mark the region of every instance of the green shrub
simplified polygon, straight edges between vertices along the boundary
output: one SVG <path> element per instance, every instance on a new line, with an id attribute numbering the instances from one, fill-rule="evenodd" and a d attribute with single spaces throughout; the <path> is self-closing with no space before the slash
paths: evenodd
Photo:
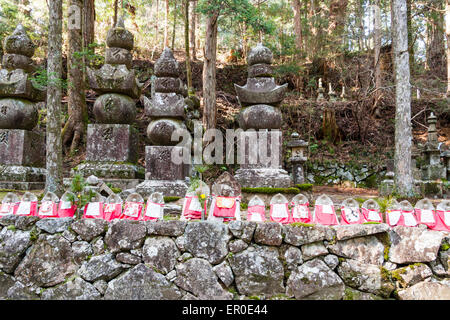
<path id="1" fill-rule="evenodd" d="M 307 183 L 303 184 L 296 184 L 295 187 L 302 191 L 311 191 L 313 187 L 313 184 L 310 184 Z"/>

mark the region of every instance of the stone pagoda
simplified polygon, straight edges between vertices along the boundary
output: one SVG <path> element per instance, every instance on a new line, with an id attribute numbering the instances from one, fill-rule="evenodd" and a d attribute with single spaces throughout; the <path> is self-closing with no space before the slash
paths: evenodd
<path id="1" fill-rule="evenodd" d="M 155 92 L 152 100 L 144 98 L 145 111 L 147 115 L 151 117 L 151 121 L 147 129 L 147 136 L 152 145 L 146 146 L 145 153 L 146 153 L 145 160 L 146 164 L 145 175 L 145 181 L 136 187 L 136 191 L 145 197 L 155 192 L 159 192 L 166 196 L 175 196 L 184 197 L 187 190 L 187 185 L 185 179 L 188 174 L 189 164 L 179 163 L 172 162 L 172 154 L 177 154 L 181 159 L 184 148 L 177 145 L 179 141 L 172 141 L 172 134 L 175 130 L 180 129 L 187 130 L 185 123 L 187 107 L 185 101 L 186 89 L 180 78 L 181 71 L 178 63 L 174 57 L 172 52 L 169 48 L 165 48 L 159 59 L 155 62 L 154 71 L 156 78 L 154 83 L 154 87 Z M 186 152 L 191 152 L 189 148 Z"/>
<path id="2" fill-rule="evenodd" d="M 288 85 L 278 86 L 275 82 L 273 75 L 272 63 L 273 55 L 269 49 L 261 44 L 251 49 L 248 55 L 248 76 L 246 86 L 235 85 L 237 96 L 242 106 L 242 109 L 239 115 L 239 127 L 246 131 L 241 135 L 241 139 L 245 146 L 244 161 L 241 161 L 240 168 L 236 173 L 235 177 L 243 187 L 289 187 L 291 184 L 291 180 L 287 172 L 281 168 L 282 160 L 282 135 L 279 129 L 282 124 L 282 115 L 278 106 L 283 99 Z M 279 150 L 271 150 L 271 142 L 268 138 L 267 152 L 266 156 L 272 159 L 277 156 L 277 161 L 273 161 L 268 164 L 261 157 L 260 147 L 257 151 L 258 157 L 256 163 L 252 162 L 249 155 L 252 144 L 247 138 L 242 139 L 256 129 L 259 138 L 272 132 L 271 139 L 277 134 L 279 141 Z"/>
<path id="3" fill-rule="evenodd" d="M 144 176 L 144 169 L 137 164 L 138 156 L 138 131 L 132 125 L 136 117 L 135 99 L 139 99 L 141 92 L 141 86 L 136 78 L 135 71 L 131 69 L 134 38 L 132 33 L 125 29 L 123 19 L 119 19 L 118 24 L 107 32 L 105 64 L 98 70 L 87 68 L 87 76 L 90 87 L 100 95 L 96 100 L 93 108 L 96 124 L 88 124 L 87 135 L 86 161 L 73 169 L 73 173 L 79 173 L 86 177 L 94 175 L 120 188 L 131 188 L 136 186 Z"/>
<path id="4" fill-rule="evenodd" d="M 45 184 L 45 136 L 33 130 L 36 126 L 38 121 L 38 110 L 37 103 L 45 100 L 46 91 L 31 80 L 31 73 L 36 69 L 32 58 L 36 47 L 30 39 L 22 25 L 18 25 L 14 32 L 4 40 L 3 46 L 5 51 L 0 72 L 0 188 L 5 189 L 25 190 L 42 189 Z"/>

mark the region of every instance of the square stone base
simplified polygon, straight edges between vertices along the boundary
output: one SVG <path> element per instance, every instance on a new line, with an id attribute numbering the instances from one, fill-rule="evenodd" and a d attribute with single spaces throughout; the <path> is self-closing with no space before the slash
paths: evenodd
<path id="1" fill-rule="evenodd" d="M 0 181 L 13 182 L 45 182 L 46 169 L 42 168 L 14 165 L 0 165 Z"/>
<path id="2" fill-rule="evenodd" d="M 123 162 L 136 163 L 138 159 L 137 146 L 138 148 L 138 139 L 137 130 L 130 125 L 122 124 L 89 124 L 87 131 L 86 161 L 91 162 Z"/>
<path id="3" fill-rule="evenodd" d="M 44 190 L 45 188 L 45 182 L 27 182 L 7 181 L 0 181 L 0 189 L 15 190 L 27 191 L 34 190 Z"/>
<path id="4" fill-rule="evenodd" d="M 163 194 L 163 196 L 173 196 L 184 197 L 188 188 L 188 186 L 184 180 L 146 180 L 137 186 L 136 187 L 136 192 L 138 193 L 146 199 L 150 195 L 155 192 L 159 192 Z"/>
<path id="5" fill-rule="evenodd" d="M 46 153 L 45 138 L 44 136 L 35 132 L 24 130 L 0 129 L 0 164 L 7 165 L 13 165 L 29 167 L 45 167 L 45 157 Z"/>
<path id="6" fill-rule="evenodd" d="M 287 171 L 280 169 L 267 168 L 263 169 L 240 169 L 236 171 L 235 178 L 241 185 L 243 187 L 255 188 L 260 187 L 285 188 L 291 187 L 292 183 L 292 180 Z"/>
<path id="7" fill-rule="evenodd" d="M 184 163 L 177 164 L 172 161 L 172 153 L 176 154 L 181 157 L 183 151 L 183 147 L 173 146 L 146 146 L 146 158 L 145 156 L 146 167 L 145 180 L 164 180 L 171 181 L 180 180 L 184 181 L 189 164 L 182 164 Z"/>
<path id="8" fill-rule="evenodd" d="M 71 170 L 71 175 L 80 174 L 86 178 L 93 175 L 103 180 L 110 179 L 144 179 L 144 168 L 138 165 L 130 164 L 125 164 L 109 162 L 86 162 L 80 164 L 76 167 Z"/>

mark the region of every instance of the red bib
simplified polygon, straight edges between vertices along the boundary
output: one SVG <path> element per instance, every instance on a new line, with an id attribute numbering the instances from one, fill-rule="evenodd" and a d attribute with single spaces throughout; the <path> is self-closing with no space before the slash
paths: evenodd
<path id="1" fill-rule="evenodd" d="M 292 218 L 291 222 L 295 222 L 310 223 L 313 221 L 311 213 L 309 209 L 309 203 L 304 203 L 306 204 L 292 204 Z"/>
<path id="2" fill-rule="evenodd" d="M 55 202 L 51 201 L 46 201 L 42 202 L 38 212 L 38 216 L 41 218 L 58 217 L 57 210 L 57 205 Z"/>
<path id="3" fill-rule="evenodd" d="M 237 197 L 216 197 L 213 212 L 213 216 L 221 218 L 227 218 L 227 219 L 223 221 L 228 221 L 234 219 L 235 219 L 237 206 Z"/>
<path id="4" fill-rule="evenodd" d="M 417 223 L 420 224 L 424 224 L 428 226 L 428 228 L 433 229 L 436 225 L 437 221 L 436 216 L 436 214 L 434 210 L 419 209 L 415 209 L 415 213 L 417 218 Z"/>
<path id="5" fill-rule="evenodd" d="M 136 220 L 141 220 L 141 215 L 143 207 L 143 203 L 139 202 L 126 202 L 125 205 L 124 209 L 120 216 L 120 219 L 124 219 L 133 220 L 138 221 Z"/>
<path id="6" fill-rule="evenodd" d="M 119 219 L 122 212 L 122 204 L 120 203 L 105 203 L 103 208 L 104 218 L 105 220 L 110 221 L 115 219 Z"/>
<path id="7" fill-rule="evenodd" d="M 17 207 L 16 203 L 2 203 L 0 207 L 0 217 L 8 215 L 10 215 L 14 214 L 17 208 Z"/>
<path id="8" fill-rule="evenodd" d="M 363 208 L 361 210 L 365 220 L 365 222 L 378 222 L 382 223 L 383 221 L 381 213 L 376 210 Z"/>
<path id="9" fill-rule="evenodd" d="M 450 211 L 446 211 L 438 210 L 436 212 L 436 224 L 433 230 L 440 231 L 445 231 L 450 232 Z"/>
<path id="10" fill-rule="evenodd" d="M 164 204 L 156 203 L 153 202 L 149 200 L 148 199 L 147 204 L 143 218 L 144 221 L 155 220 L 162 220 L 163 216 Z"/>
<path id="11" fill-rule="evenodd" d="M 17 215 L 26 216 L 37 216 L 37 208 L 38 206 L 37 201 L 20 201 L 15 211 L 16 216 Z"/>
<path id="12" fill-rule="evenodd" d="M 90 202 L 92 203 L 87 203 L 85 207 L 84 208 L 84 213 L 83 218 L 98 219 L 104 219 L 103 202 Z"/>
<path id="13" fill-rule="evenodd" d="M 341 225 L 360 224 L 364 223 L 365 221 L 364 217 L 361 213 L 359 208 L 341 207 Z"/>
<path id="14" fill-rule="evenodd" d="M 317 223 L 323 225 L 339 225 L 339 223 L 336 215 L 335 210 L 333 205 L 315 205 L 314 218 L 314 223 Z"/>
<path id="15" fill-rule="evenodd" d="M 75 214 L 77 209 L 77 205 L 75 204 L 73 204 L 69 201 L 60 201 L 58 207 L 58 217 L 62 218 L 67 217 L 73 217 Z"/>
<path id="16" fill-rule="evenodd" d="M 247 221 L 261 222 L 265 222 L 265 206 L 260 205 L 257 205 L 249 207 L 248 206 Z"/>
<path id="17" fill-rule="evenodd" d="M 279 204 L 271 204 L 270 207 L 270 220 L 276 222 L 284 224 L 290 223 L 291 220 L 288 205 L 288 203 L 283 203 Z"/>
<path id="18" fill-rule="evenodd" d="M 201 204 L 197 196 L 186 196 L 184 202 L 182 213 L 183 216 L 187 219 L 192 220 L 201 219 L 202 211 Z M 205 204 L 206 206 L 206 201 Z"/>

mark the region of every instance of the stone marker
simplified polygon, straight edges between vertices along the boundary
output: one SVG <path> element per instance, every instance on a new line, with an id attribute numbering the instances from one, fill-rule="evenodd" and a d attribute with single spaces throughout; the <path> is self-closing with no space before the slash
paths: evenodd
<path id="1" fill-rule="evenodd" d="M 239 137 L 245 147 L 245 151 L 243 155 L 243 162 L 235 176 L 243 187 L 287 187 L 291 186 L 291 180 L 286 171 L 282 169 L 282 134 L 279 129 L 282 124 L 282 115 L 278 106 L 283 99 L 287 88 L 287 84 L 280 86 L 276 85 L 271 65 L 273 57 L 272 52 L 260 43 L 256 47 L 252 48 L 248 55 L 248 76 L 246 86 L 234 85 L 239 100 L 243 107 L 239 115 L 239 125 L 244 131 Z M 257 136 L 260 140 L 265 134 L 268 138 L 267 147 L 267 157 L 271 160 L 268 164 L 263 154 L 261 147 L 257 148 L 253 141 Z M 269 137 L 279 140 L 279 150 L 272 150 L 272 144 Z M 256 150 L 257 161 L 252 161 L 252 154 Z M 273 157 L 278 161 L 272 161 Z"/>
<path id="2" fill-rule="evenodd" d="M 189 150 L 179 146 L 175 146 L 178 142 L 171 139 L 173 132 L 180 129 L 188 131 L 184 122 L 186 117 L 185 112 L 186 105 L 183 97 L 184 87 L 180 78 L 181 70 L 172 52 L 169 48 L 165 48 L 162 54 L 155 64 L 155 93 L 152 101 L 144 97 L 145 113 L 151 117 L 151 121 L 147 129 L 147 136 L 152 145 L 146 147 L 146 152 L 145 161 L 146 165 L 145 176 L 145 181 L 136 187 L 136 191 L 145 197 L 154 192 L 159 192 L 166 196 L 177 196 L 181 197 L 185 195 L 187 188 L 185 178 L 188 174 L 189 165 L 182 163 L 178 164 L 172 161 L 172 155 L 176 154 L 180 156 L 180 160 L 184 152 L 191 152 Z"/>
<path id="3" fill-rule="evenodd" d="M 133 34 L 125 29 L 123 19 L 119 19 L 118 23 L 107 33 L 107 44 L 105 64 L 98 70 L 87 69 L 87 76 L 90 87 L 100 95 L 95 102 L 93 112 L 96 120 L 96 124 L 88 124 L 87 133 L 86 162 L 81 164 L 72 170 L 72 174 L 81 173 L 84 177 L 94 175 L 104 179 L 108 179 L 112 182 L 116 179 L 134 180 L 134 185 L 138 185 L 139 179 L 144 179 L 143 168 L 137 165 L 138 155 L 137 151 L 138 141 L 138 131 L 132 126 L 136 116 L 136 109 L 134 99 L 139 99 L 141 92 L 141 85 L 136 78 L 135 71 L 131 69 L 132 55 L 129 51 L 133 49 Z"/>
<path id="4" fill-rule="evenodd" d="M 35 46 L 28 36 L 23 26 L 19 24 L 13 33 L 5 38 L 3 46 L 5 51 L 0 72 L 0 188 L 4 189 L 27 190 L 36 190 L 43 189 L 45 180 L 45 138 L 43 134 L 33 131 L 39 118 L 37 103 L 45 100 L 46 91 L 39 87 L 30 77 L 35 68 L 32 58 L 35 50 Z"/>

